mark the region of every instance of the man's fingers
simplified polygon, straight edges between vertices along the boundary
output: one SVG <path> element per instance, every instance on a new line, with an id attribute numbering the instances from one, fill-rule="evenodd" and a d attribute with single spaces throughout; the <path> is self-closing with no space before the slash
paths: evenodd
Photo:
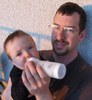
<path id="1" fill-rule="evenodd" d="M 41 79 L 36 69 L 36 65 L 32 62 L 28 62 L 26 66 L 25 65 L 25 69 L 26 75 L 29 81 L 31 82 L 31 78 L 32 77 L 34 79 L 35 83 L 33 84 L 40 86 L 41 86 L 42 82 L 41 84 Z M 31 77 L 29 76 L 31 75 Z"/>
<path id="2" fill-rule="evenodd" d="M 37 72 L 38 72 L 40 77 L 42 81 L 42 82 L 47 83 L 47 81 L 50 82 L 50 78 L 49 77 L 42 68 L 38 65 L 37 64 L 36 70 L 37 68 Z"/>

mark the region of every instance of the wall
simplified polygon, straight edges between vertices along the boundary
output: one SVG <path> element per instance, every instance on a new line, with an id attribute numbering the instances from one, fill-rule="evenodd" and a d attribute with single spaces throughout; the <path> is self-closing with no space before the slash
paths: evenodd
<path id="1" fill-rule="evenodd" d="M 0 50 L 2 53 L 3 47 L 3 42 L 7 36 L 8 35 L 13 31 L 17 29 L 21 29 L 29 33 L 33 36 L 35 41 L 36 41 L 38 49 L 49 49 L 51 48 L 50 39 L 50 35 L 51 33 L 48 27 L 52 22 L 53 17 L 56 11 L 61 4 L 67 1 L 71 1 L 69 0 L 38 0 L 0 0 Z M 77 3 L 82 6 L 92 4 L 91 0 L 70 0 Z"/>

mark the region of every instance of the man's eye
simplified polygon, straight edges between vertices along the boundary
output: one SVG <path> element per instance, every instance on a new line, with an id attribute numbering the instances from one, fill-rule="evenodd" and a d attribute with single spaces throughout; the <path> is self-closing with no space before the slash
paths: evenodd
<path id="1" fill-rule="evenodd" d="M 58 26 L 54 28 L 56 29 L 61 29 L 58 27 Z"/>
<path id="2" fill-rule="evenodd" d="M 70 32 L 74 33 L 74 29 L 70 28 L 65 28 L 64 31 L 66 32 Z"/>
<path id="3" fill-rule="evenodd" d="M 53 25 L 50 26 L 54 29 L 59 29 L 59 26 L 53 24 Z"/>
<path id="4" fill-rule="evenodd" d="M 69 29 L 69 32 L 74 32 L 74 29 Z"/>
<path id="5" fill-rule="evenodd" d="M 69 31 L 68 29 L 64 29 L 65 34 L 66 32 L 70 32 Z"/>

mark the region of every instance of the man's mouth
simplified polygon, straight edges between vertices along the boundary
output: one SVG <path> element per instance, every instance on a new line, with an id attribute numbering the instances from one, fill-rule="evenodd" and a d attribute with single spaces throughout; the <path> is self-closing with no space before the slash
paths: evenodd
<path id="1" fill-rule="evenodd" d="M 66 43 L 62 42 L 58 42 L 57 44 L 56 42 L 56 47 L 59 48 L 61 48 L 67 45 Z"/>
<path id="2" fill-rule="evenodd" d="M 58 49 L 63 47 L 67 45 L 68 43 L 69 42 L 61 41 L 55 41 L 53 42 L 54 44 Z"/>

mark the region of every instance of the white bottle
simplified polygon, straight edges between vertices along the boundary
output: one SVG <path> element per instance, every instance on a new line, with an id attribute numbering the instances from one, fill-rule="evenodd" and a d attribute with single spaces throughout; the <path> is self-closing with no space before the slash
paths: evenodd
<path id="1" fill-rule="evenodd" d="M 64 64 L 53 62 L 47 61 L 43 61 L 32 57 L 28 59 L 28 61 L 32 61 L 37 64 L 40 65 L 47 74 L 49 76 L 53 78 L 59 79 L 63 79 L 66 73 L 66 66 Z"/>

